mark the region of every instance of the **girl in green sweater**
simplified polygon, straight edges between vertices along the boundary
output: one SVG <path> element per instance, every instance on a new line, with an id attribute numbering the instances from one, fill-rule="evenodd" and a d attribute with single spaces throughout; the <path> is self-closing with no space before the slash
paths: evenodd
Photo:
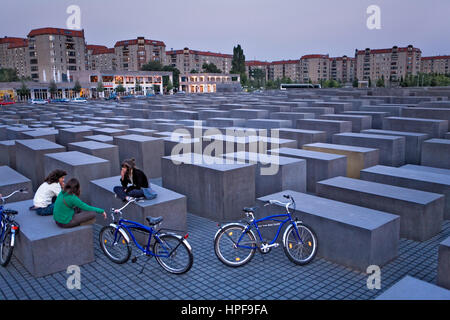
<path id="1" fill-rule="evenodd" d="M 104 210 L 99 208 L 93 207 L 86 204 L 79 199 L 80 193 L 80 184 L 78 180 L 72 177 L 65 185 L 63 190 L 58 195 L 54 205 L 53 213 L 53 217 L 57 225 L 62 228 L 70 228 L 82 225 L 91 224 L 95 222 L 96 215 L 95 213 L 103 214 L 105 220 L 107 216 Z M 75 208 L 78 208 L 84 211 L 79 213 L 75 212 Z M 86 211 L 92 211 L 90 212 L 84 212 Z"/>

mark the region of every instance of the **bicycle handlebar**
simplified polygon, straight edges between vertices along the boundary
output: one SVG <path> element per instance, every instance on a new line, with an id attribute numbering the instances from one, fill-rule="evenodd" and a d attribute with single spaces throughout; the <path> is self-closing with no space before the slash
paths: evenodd
<path id="1" fill-rule="evenodd" d="M 117 209 L 111 208 L 112 218 L 114 221 L 114 214 L 120 213 L 121 214 L 123 209 L 127 207 L 130 203 L 136 202 L 136 199 L 134 199 L 129 201 L 122 207 L 123 208 Z"/>
<path id="2" fill-rule="evenodd" d="M 279 204 L 285 207 L 287 212 L 288 210 L 289 212 L 289 207 L 292 203 L 294 206 L 294 211 L 295 209 L 295 201 L 293 197 L 289 195 L 283 195 L 283 197 L 289 199 L 290 201 L 286 203 L 282 202 L 278 200 L 268 200 L 266 204 L 264 206 L 275 204 Z"/>
<path id="3" fill-rule="evenodd" d="M 14 195 L 14 194 L 19 193 L 28 193 L 28 192 L 27 188 L 21 188 L 23 189 L 16 190 L 12 192 L 12 193 L 7 196 L 4 196 L 0 197 L 0 198 L 2 201 L 3 202 L 7 199 Z"/>

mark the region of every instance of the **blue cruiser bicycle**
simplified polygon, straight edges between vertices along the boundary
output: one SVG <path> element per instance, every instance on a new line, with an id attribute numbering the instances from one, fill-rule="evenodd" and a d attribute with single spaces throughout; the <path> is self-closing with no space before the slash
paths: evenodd
<path id="1" fill-rule="evenodd" d="M 257 249 L 263 254 L 269 253 L 271 248 L 280 246 L 277 242 L 280 232 L 284 225 L 287 224 L 282 241 L 284 247 L 284 251 L 291 262 L 300 265 L 305 265 L 311 262 L 317 253 L 318 243 L 317 237 L 312 229 L 297 219 L 293 219 L 289 210 L 289 206 L 293 205 L 295 212 L 295 201 L 291 195 L 284 195 L 290 202 L 284 203 L 277 200 L 270 200 L 266 202 L 264 206 L 275 204 L 282 204 L 286 209 L 287 214 L 274 215 L 259 219 L 255 219 L 254 214 L 256 207 L 250 208 L 243 208 L 248 221 L 242 222 L 235 222 L 226 224 L 220 227 L 215 236 L 214 243 L 215 254 L 221 262 L 230 267 L 237 267 L 242 266 L 249 262 L 253 257 Z M 273 226 L 279 224 L 277 232 L 275 236 L 271 242 L 264 241 L 260 231 L 260 224 L 267 221 L 275 221 L 275 224 L 264 225 L 267 226 Z M 256 230 L 257 238 L 254 230 Z"/>
<path id="2" fill-rule="evenodd" d="M 15 244 L 15 238 L 19 231 L 20 227 L 18 223 L 13 219 L 19 213 L 15 210 L 7 209 L 4 208 L 5 201 L 12 196 L 17 193 L 27 193 L 27 189 L 21 189 L 13 192 L 9 195 L 0 198 L 0 264 L 5 268 L 8 264 L 12 256 Z"/>
<path id="3" fill-rule="evenodd" d="M 125 204 L 121 209 L 111 209 L 111 214 L 113 222 L 109 225 L 102 228 L 99 234 L 100 247 L 106 256 L 112 261 L 118 264 L 122 264 L 127 262 L 131 255 L 131 249 L 130 245 L 132 241 L 141 253 L 140 256 L 155 257 L 157 262 L 167 271 L 174 274 L 183 274 L 191 269 L 193 262 L 192 248 L 187 241 L 188 234 L 181 236 L 168 229 L 154 229 L 159 226 L 163 219 L 162 217 L 146 217 L 149 226 L 122 218 L 122 210 L 131 203 L 136 202 L 136 198 Z M 141 246 L 136 239 L 134 232 L 144 234 L 148 239 L 146 245 Z M 133 257 L 132 262 L 136 262 L 137 257 Z M 121 217 L 116 220 L 116 214 Z"/>

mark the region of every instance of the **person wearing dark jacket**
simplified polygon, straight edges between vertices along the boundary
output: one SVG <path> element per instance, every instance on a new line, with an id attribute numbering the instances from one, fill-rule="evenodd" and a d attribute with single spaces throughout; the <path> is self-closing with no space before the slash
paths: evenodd
<path id="1" fill-rule="evenodd" d="M 113 189 L 116 195 L 123 201 L 128 201 L 134 198 L 141 198 L 152 199 L 157 196 L 151 191 L 148 180 L 145 174 L 140 169 L 136 168 L 135 159 L 128 159 L 122 162 L 121 169 L 121 179 L 120 177 L 121 186 L 117 186 Z"/>

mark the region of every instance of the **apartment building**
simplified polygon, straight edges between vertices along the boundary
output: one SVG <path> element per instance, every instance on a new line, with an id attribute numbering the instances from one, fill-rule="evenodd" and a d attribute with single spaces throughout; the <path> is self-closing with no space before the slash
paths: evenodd
<path id="1" fill-rule="evenodd" d="M 422 57 L 421 62 L 421 72 L 426 73 L 446 74 L 450 74 L 450 56 L 432 56 L 428 57 Z"/>
<path id="2" fill-rule="evenodd" d="M 357 66 L 357 73 L 356 75 L 359 80 L 368 81 L 368 80 L 375 81 L 379 79 L 384 78 L 386 82 L 393 81 L 399 81 L 400 79 L 410 75 L 415 75 L 420 72 L 421 66 L 421 50 L 410 45 L 407 47 L 399 47 L 395 46 L 389 49 L 372 49 L 368 48 L 364 50 L 356 50 L 355 55 Z"/>
<path id="3" fill-rule="evenodd" d="M 5 68 L 16 69 L 18 77 L 30 77 L 30 71 L 28 57 L 28 43 L 27 39 L 21 38 L 9 37 L 5 37 L 0 39 L 0 68 Z"/>
<path id="4" fill-rule="evenodd" d="M 36 81 L 44 82 L 57 81 L 55 82 L 67 81 L 70 77 L 70 72 L 85 70 L 86 67 L 85 44 L 84 30 L 80 31 L 56 28 L 41 28 L 32 30 L 28 35 L 28 49 L 31 78 Z"/>
<path id="5" fill-rule="evenodd" d="M 282 60 L 280 61 L 274 61 L 270 63 L 269 68 L 269 72 L 268 76 L 270 80 L 275 80 L 279 79 L 288 78 L 297 83 L 300 79 L 301 75 L 300 60 Z"/>
<path id="6" fill-rule="evenodd" d="M 322 81 L 328 80 L 330 77 L 330 60 L 329 55 L 317 54 L 303 55 L 300 60 L 300 67 L 301 73 L 300 82 L 305 83 L 311 82 L 314 83 L 319 83 Z"/>
<path id="7" fill-rule="evenodd" d="M 140 71 L 143 65 L 144 65 L 150 61 L 160 61 L 163 65 L 166 58 L 165 43 L 161 41 L 151 40 L 146 39 L 143 37 L 138 37 L 137 39 L 118 41 L 114 47 L 116 59 L 117 70 L 124 71 Z"/>
<path id="8" fill-rule="evenodd" d="M 96 45 L 86 45 L 86 70 L 104 70 L 113 71 L 117 70 L 116 57 L 114 48 L 107 48 L 106 46 Z"/>
<path id="9" fill-rule="evenodd" d="M 254 60 L 250 60 L 252 61 L 246 61 L 245 66 L 246 64 L 246 74 L 249 79 L 254 79 L 254 75 L 256 70 L 262 70 L 262 72 L 266 81 L 269 79 L 269 74 L 270 62 L 266 62 Z"/>
<path id="10" fill-rule="evenodd" d="M 344 84 L 353 82 L 355 78 L 356 74 L 356 59 L 354 58 L 348 57 L 344 55 L 343 57 L 334 57 L 330 58 L 330 74 L 329 79 L 337 81 Z"/>
<path id="11" fill-rule="evenodd" d="M 201 51 L 195 50 L 190 50 L 189 48 L 185 48 L 181 50 L 166 51 L 166 65 L 174 66 L 182 73 L 190 73 L 193 69 L 197 72 L 203 72 L 202 67 L 204 63 L 208 64 L 213 63 L 219 69 L 226 74 L 230 73 L 233 55 L 227 54 L 218 53 Z"/>

